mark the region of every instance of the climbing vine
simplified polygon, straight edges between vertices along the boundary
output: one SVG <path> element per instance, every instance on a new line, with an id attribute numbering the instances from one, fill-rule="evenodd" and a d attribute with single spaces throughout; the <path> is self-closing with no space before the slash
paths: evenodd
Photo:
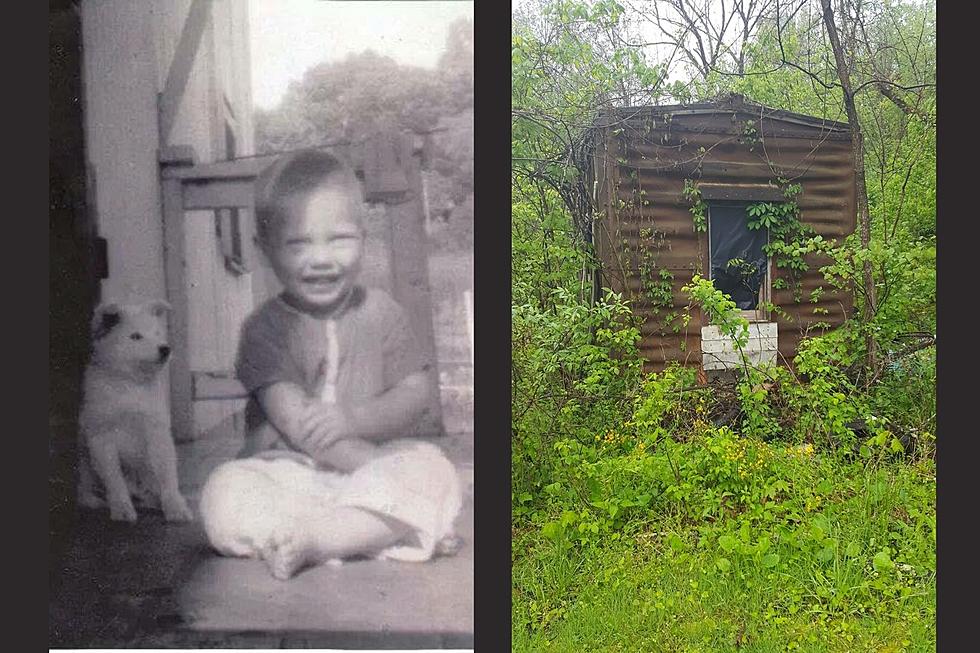
<path id="1" fill-rule="evenodd" d="M 689 179 L 684 179 L 683 195 L 691 204 L 690 210 L 693 220 L 695 232 L 705 232 L 707 229 L 707 204 L 703 201 L 700 189 L 696 181 Z"/>
<path id="2" fill-rule="evenodd" d="M 674 323 L 679 314 L 671 310 L 674 306 L 673 291 L 674 274 L 665 267 L 658 267 L 654 252 L 662 249 L 666 241 L 666 237 L 663 232 L 650 228 L 640 229 L 640 259 L 637 267 L 644 294 L 651 306 L 652 312 L 657 316 L 663 315 L 660 322 L 662 336 L 669 328 L 676 332 L 680 329 Z"/>
<path id="3" fill-rule="evenodd" d="M 743 122 L 739 141 L 744 144 L 748 145 L 750 151 L 754 151 L 755 146 L 761 142 L 757 128 L 754 120 L 747 120 Z M 734 114 L 733 119 L 737 117 Z"/>
<path id="4" fill-rule="evenodd" d="M 747 209 L 747 225 L 750 230 L 767 229 L 770 236 L 769 241 L 762 249 L 771 258 L 776 267 L 787 272 L 793 290 L 794 300 L 798 303 L 802 301 L 802 276 L 810 268 L 805 257 L 817 253 L 828 253 L 835 244 L 814 233 L 813 228 L 799 221 L 800 210 L 795 198 L 802 192 L 801 184 L 784 184 L 784 202 L 760 202 L 751 204 Z M 779 289 L 788 287 L 786 278 L 775 278 L 772 287 Z M 822 287 L 818 287 L 811 294 L 810 300 L 816 304 L 823 292 Z"/>

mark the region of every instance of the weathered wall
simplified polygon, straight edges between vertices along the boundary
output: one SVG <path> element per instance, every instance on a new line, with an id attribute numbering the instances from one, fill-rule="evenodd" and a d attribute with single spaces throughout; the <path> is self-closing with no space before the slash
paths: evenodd
<path id="1" fill-rule="evenodd" d="M 682 107 L 630 109 L 606 117 L 606 126 L 599 129 L 595 165 L 597 199 L 602 216 L 595 226 L 595 236 L 603 266 L 602 283 L 632 298 L 636 310 L 645 317 L 641 350 L 655 370 L 670 360 L 699 364 L 701 316 L 697 311 L 689 325 L 678 332 L 664 326 L 665 315 L 681 313 L 688 302 L 681 289 L 697 273 L 708 277 L 708 233 L 694 231 L 690 201 L 684 197 L 685 180 L 752 189 L 778 183 L 779 176 L 804 187 L 796 199 L 801 211 L 800 220 L 826 238 L 840 239 L 855 229 L 855 194 L 852 152 L 846 126 L 801 124 L 785 114 L 761 114 L 743 108 L 719 106 L 708 113 L 686 113 Z M 819 270 L 822 261 L 814 258 L 801 280 L 802 303 L 795 302 L 792 289 L 773 289 L 772 301 L 792 317 L 792 322 L 776 315 L 780 355 L 790 360 L 808 323 L 825 322 L 838 327 L 849 313 L 853 301 L 846 293 L 832 292 Z M 655 305 L 644 290 L 640 272 L 647 251 L 656 269 L 665 268 L 673 275 L 670 306 Z M 809 293 L 820 285 L 826 290 L 819 302 L 809 303 Z M 788 276 L 773 266 L 773 279 Z"/>
<path id="2" fill-rule="evenodd" d="M 130 297 L 165 297 L 159 182 L 157 176 L 158 133 L 156 115 L 157 59 L 147 45 L 154 42 L 155 36 L 146 3 L 116 2 L 81 2 L 82 22 L 86 149 L 91 168 L 98 230 L 108 241 L 109 278 L 102 281 L 102 296 L 109 301 Z"/>
<path id="3" fill-rule="evenodd" d="M 82 19 L 86 113 L 85 134 L 89 162 L 93 171 L 98 231 L 108 242 L 109 277 L 102 282 L 102 296 L 107 300 L 141 300 L 166 297 L 161 199 L 157 156 L 162 145 L 192 145 L 200 163 L 225 159 L 225 122 L 235 131 L 236 155 L 251 154 L 254 146 L 251 104 L 246 0 L 214 0 L 171 132 L 161 144 L 157 96 L 163 91 L 192 1 L 188 0 L 159 0 L 136 3 L 126 0 L 82 3 Z M 213 212 L 187 212 L 186 232 L 190 330 L 189 354 L 193 370 L 226 370 L 232 362 L 238 325 L 252 308 L 252 274 L 240 275 L 225 269 Z M 195 405 L 195 431 L 206 431 L 239 408 L 230 402 Z"/>

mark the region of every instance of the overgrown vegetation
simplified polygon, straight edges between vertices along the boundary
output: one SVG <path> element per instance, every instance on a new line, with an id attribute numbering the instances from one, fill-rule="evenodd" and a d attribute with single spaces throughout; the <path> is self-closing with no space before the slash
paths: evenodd
<path id="1" fill-rule="evenodd" d="M 799 190 L 781 180 L 787 200 L 753 205 L 748 220 L 771 233 L 767 251 L 776 265 L 792 272 L 819 261 L 827 282 L 853 291 L 858 313 L 838 330 L 806 332 L 792 366 L 753 367 L 746 358 L 731 381 L 707 383 L 694 366 L 673 365 L 658 373 L 644 372 L 639 346 L 641 322 L 627 298 L 604 289 L 596 298 L 589 272 L 596 263 L 585 230 L 599 218 L 581 191 L 590 125 L 605 107 L 700 101 L 731 90 L 782 109 L 839 120 L 848 118 L 820 3 L 735 2 L 750 28 L 714 48 L 704 21 L 717 20 L 718 3 L 663 0 L 651 6 L 560 0 L 526 5 L 515 13 L 512 55 L 513 147 L 513 342 L 512 379 L 513 649 L 521 651 L 926 651 L 935 649 L 935 174 L 934 7 L 910 2 L 835 3 L 836 24 L 853 59 L 850 77 L 864 134 L 870 233 L 831 244 L 807 231 L 793 199 Z M 742 349 L 748 326 L 725 295 L 698 277 L 682 289 L 690 306 L 671 319 L 682 334 L 693 310 L 701 311 Z M 653 253 L 635 252 L 630 256 L 652 304 L 667 310 L 673 279 L 660 278 Z M 695 230 L 705 214 L 693 180 L 686 191 Z M 747 126 L 740 146 L 759 148 L 762 135 Z M 676 25 L 663 39 L 649 38 L 650 25 L 667 27 Z M 870 267 L 876 292 L 869 299 L 863 279 Z M 640 242 L 654 242 L 656 224 Z M 869 341 L 877 352 L 869 364 Z"/>

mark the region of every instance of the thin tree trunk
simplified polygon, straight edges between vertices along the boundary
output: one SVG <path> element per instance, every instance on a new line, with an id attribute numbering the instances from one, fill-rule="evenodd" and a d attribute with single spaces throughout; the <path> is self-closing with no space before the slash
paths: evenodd
<path id="1" fill-rule="evenodd" d="M 839 37 L 830 0 L 821 0 L 823 19 L 834 54 L 837 73 L 843 90 L 845 106 L 851 131 L 856 179 L 857 216 L 860 230 L 861 247 L 865 250 L 869 249 L 871 229 L 871 220 L 866 182 L 864 155 L 863 135 L 859 118 L 855 104 L 849 69 Z M 861 320 L 868 326 L 875 312 L 877 302 L 871 261 L 866 259 L 863 265 L 863 282 L 865 298 L 865 304 Z M 869 372 L 867 380 L 877 377 L 878 367 L 877 342 L 870 330 L 866 336 L 866 362 Z"/>

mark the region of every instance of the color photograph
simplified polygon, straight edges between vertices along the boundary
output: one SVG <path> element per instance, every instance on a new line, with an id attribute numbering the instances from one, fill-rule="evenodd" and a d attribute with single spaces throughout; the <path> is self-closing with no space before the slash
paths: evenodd
<path id="1" fill-rule="evenodd" d="M 934 651 L 936 646 L 936 11 L 934 2 L 825 0 L 517 0 L 512 7 L 512 625 L 513 651 L 841 651 Z"/>

